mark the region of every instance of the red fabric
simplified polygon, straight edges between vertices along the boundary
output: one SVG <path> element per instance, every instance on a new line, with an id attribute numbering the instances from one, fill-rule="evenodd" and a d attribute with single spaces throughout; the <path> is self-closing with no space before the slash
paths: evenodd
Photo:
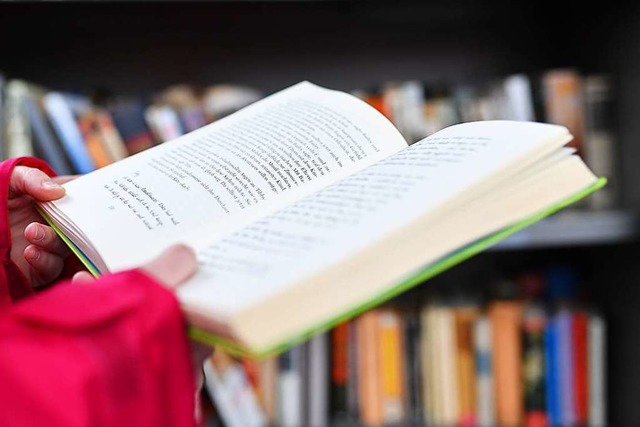
<path id="1" fill-rule="evenodd" d="M 91 284 L 74 286 L 67 280 L 34 295 L 24 276 L 7 256 L 11 249 L 6 201 L 10 172 L 18 164 L 37 167 L 52 173 L 44 163 L 30 159 L 16 159 L 0 163 L 0 208 L 5 218 L 0 225 L 0 244 L 4 256 L 0 272 L 0 298 L 4 303 L 0 308 L 0 426 L 152 426 L 195 427 L 195 385 L 183 317 L 174 294 L 140 271 L 134 270 L 103 276 Z M 24 298 L 12 305 L 11 296 Z"/>

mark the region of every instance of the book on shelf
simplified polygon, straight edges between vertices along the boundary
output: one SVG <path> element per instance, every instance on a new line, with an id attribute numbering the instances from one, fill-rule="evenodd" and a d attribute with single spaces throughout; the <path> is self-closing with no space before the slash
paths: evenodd
<path id="1" fill-rule="evenodd" d="M 463 287 L 444 286 L 442 282 L 428 289 L 417 289 L 376 308 L 334 327 L 329 334 L 320 334 L 297 347 L 299 370 L 273 368 L 277 360 L 289 361 L 288 353 L 258 361 L 246 358 L 239 359 L 259 404 L 265 414 L 274 413 L 274 407 L 298 407 L 297 424 L 307 426 L 342 426 L 427 425 L 492 427 L 519 425 L 523 427 L 551 427 L 560 425 L 563 402 L 574 402 L 577 425 L 606 426 L 606 398 L 604 352 L 605 335 L 604 318 L 589 302 L 563 291 L 561 308 L 572 317 L 571 336 L 567 340 L 573 355 L 573 381 L 566 390 L 562 384 L 563 371 L 557 371 L 558 380 L 546 383 L 545 368 L 562 360 L 563 345 L 546 348 L 545 334 L 554 328 L 553 321 L 558 319 L 558 295 L 544 296 L 545 289 L 557 274 L 542 274 L 526 271 L 506 280 L 479 283 L 475 277 Z M 356 384 L 356 400 L 362 404 L 362 412 L 348 413 L 344 393 L 352 384 Z M 547 409 L 547 394 L 553 394 L 558 403 L 557 419 Z M 290 383 L 293 371 L 297 389 L 286 393 L 287 387 L 274 389 L 274 382 Z M 265 425 L 283 425 L 285 421 L 274 414 L 266 418 Z M 349 341 L 351 326 L 361 331 L 359 343 Z M 348 365 L 346 359 L 351 349 L 356 349 L 361 358 Z M 505 399 L 504 392 L 519 381 L 520 385 Z M 505 413 L 522 421 L 505 420 Z M 352 377 L 345 369 L 361 373 Z M 488 295 L 485 284 L 494 288 Z M 336 376 L 340 377 L 339 386 L 335 386 Z M 335 403 L 327 406 L 327 397 Z"/>
<path id="2" fill-rule="evenodd" d="M 5 93 L 5 98 L 4 111 L 5 115 L 4 122 L 4 136 L 5 148 L 4 153 L 7 158 L 25 156 L 34 156 L 31 128 L 27 111 L 23 108 L 25 98 L 28 96 L 29 92 L 26 82 L 16 79 L 9 79 L 4 87 Z"/>
<path id="3" fill-rule="evenodd" d="M 62 200 L 38 205 L 44 215 L 95 276 L 144 264 L 173 243 L 186 243 L 197 250 L 199 271 L 177 291 L 194 338 L 238 352 L 258 356 L 280 352 L 408 289 L 487 248 L 507 236 L 583 198 L 604 185 L 566 145 L 572 137 L 563 126 L 529 122 L 489 121 L 454 125 L 409 146 L 397 130 L 381 113 L 352 95 L 303 82 L 272 95 L 207 126 L 100 169 L 65 184 L 67 194 Z"/>
<path id="4" fill-rule="evenodd" d="M 54 91 L 50 91 L 43 96 L 43 101 L 44 108 L 55 132 L 62 145 L 69 160 L 74 170 L 80 174 L 86 174 L 96 169 L 96 161 L 93 154 L 102 154 L 97 145 L 98 141 L 92 141 L 91 145 L 86 144 L 81 129 L 78 124 L 78 109 L 86 107 L 81 99 L 72 98 L 70 95 Z M 92 154 L 89 147 L 93 147 L 96 152 Z"/>

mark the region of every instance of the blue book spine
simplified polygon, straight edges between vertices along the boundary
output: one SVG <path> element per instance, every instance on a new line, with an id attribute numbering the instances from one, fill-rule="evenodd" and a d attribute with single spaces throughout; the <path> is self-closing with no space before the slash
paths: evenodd
<path id="1" fill-rule="evenodd" d="M 80 174 L 85 174 L 95 170 L 96 167 L 86 147 L 84 139 L 76 123 L 72 112 L 62 95 L 58 93 L 53 92 L 44 96 L 43 102 L 51 123 L 59 138 L 75 171 Z"/>
<path id="2" fill-rule="evenodd" d="M 46 120 L 36 100 L 29 96 L 25 97 L 25 107 L 29 116 L 34 137 L 34 145 L 36 145 L 44 158 L 57 173 L 61 175 L 68 175 L 72 174 L 71 168 L 66 159 L 62 150 L 51 131 L 47 126 Z"/>
<path id="3" fill-rule="evenodd" d="M 572 316 L 569 311 L 564 310 L 558 314 L 557 323 L 557 341 L 558 371 L 560 383 L 561 423 L 564 426 L 571 426 L 576 425 L 577 420 L 575 407 L 574 384 L 574 362 L 573 349 Z"/>
<path id="4" fill-rule="evenodd" d="M 549 427 L 559 427 L 561 423 L 560 414 L 561 412 L 559 396 L 558 397 L 559 384 L 557 372 L 557 356 L 556 345 L 557 339 L 556 322 L 556 318 L 550 318 L 544 333 L 545 361 L 546 359 L 545 370 L 546 398 L 548 421 Z"/>

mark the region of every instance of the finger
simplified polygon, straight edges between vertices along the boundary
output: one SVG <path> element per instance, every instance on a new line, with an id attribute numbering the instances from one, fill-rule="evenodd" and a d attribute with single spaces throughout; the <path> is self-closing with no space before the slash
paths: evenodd
<path id="1" fill-rule="evenodd" d="M 30 265 L 37 278 L 43 283 L 49 283 L 59 276 L 63 269 L 64 265 L 63 259 L 58 255 L 43 250 L 34 245 L 30 245 L 25 248 L 24 255 L 25 258 Z"/>
<path id="2" fill-rule="evenodd" d="M 10 197 L 17 197 L 26 194 L 39 201 L 49 201 L 61 198 L 65 193 L 65 189 L 60 185 L 56 183 L 47 175 L 38 169 L 21 166 L 17 166 L 12 173 L 10 181 Z"/>
<path id="3" fill-rule="evenodd" d="M 187 246 L 183 245 L 174 245 L 165 250 L 160 256 L 143 266 L 142 269 L 161 282 L 172 288 L 177 287 L 188 278 L 195 273 L 197 264 L 195 254 L 193 250 Z"/>
<path id="4" fill-rule="evenodd" d="M 35 222 L 27 226 L 24 232 L 25 237 L 30 243 L 39 247 L 49 252 L 65 257 L 70 254 L 70 249 L 51 227 Z"/>
<path id="5" fill-rule="evenodd" d="M 75 273 L 71 280 L 72 284 L 80 284 L 80 285 L 92 283 L 94 280 L 95 282 L 95 277 L 88 272 L 84 271 L 79 272 Z"/>
<path id="6" fill-rule="evenodd" d="M 61 185 L 76 179 L 82 175 L 65 175 L 63 176 L 59 176 L 51 178 L 53 182 L 58 184 Z"/>

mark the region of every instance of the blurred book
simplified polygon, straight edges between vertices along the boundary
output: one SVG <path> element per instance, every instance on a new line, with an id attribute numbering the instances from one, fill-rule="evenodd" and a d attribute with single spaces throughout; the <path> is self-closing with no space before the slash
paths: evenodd
<path id="1" fill-rule="evenodd" d="M 184 132 L 178 114 L 174 108 L 168 105 L 158 104 L 150 104 L 145 110 L 145 118 L 148 126 L 151 130 L 157 143 L 165 142 L 179 137 L 184 134 Z"/>
<path id="2" fill-rule="evenodd" d="M 542 85 L 544 100 L 546 122 L 566 126 L 575 137 L 567 146 L 577 148 L 578 153 L 582 155 L 584 148 L 585 121 L 584 98 L 584 84 L 582 75 L 575 69 L 568 68 L 566 69 L 552 69 L 545 71 L 542 77 Z"/>
<path id="3" fill-rule="evenodd" d="M 213 122 L 245 107 L 263 98 L 266 94 L 254 88 L 242 85 L 224 84 L 218 84 L 209 86 L 203 89 L 202 98 L 202 106 L 207 122 Z"/>
<path id="4" fill-rule="evenodd" d="M 259 405 L 253 390 L 241 363 L 235 360 L 221 350 L 216 350 L 211 357 L 204 362 L 205 387 L 211 396 L 222 421 L 226 427 L 266 427 L 267 423 L 263 410 Z"/>
<path id="5" fill-rule="evenodd" d="M 617 166 L 617 144 L 614 120 L 614 89 L 611 77 L 603 74 L 597 75 L 587 75 L 584 79 L 585 113 L 584 153 L 586 162 L 597 175 L 608 177 L 608 183 L 604 191 L 589 200 L 589 206 L 595 209 L 604 209 L 616 207 L 619 188 Z"/>
<path id="6" fill-rule="evenodd" d="M 5 91 L 6 101 L 4 110 L 6 115 L 5 118 L 4 138 L 5 144 L 5 156 L 9 158 L 34 155 L 31 128 L 27 111 L 24 107 L 25 100 L 29 93 L 27 85 L 24 81 L 15 79 L 9 79 L 6 84 Z"/>
<path id="7" fill-rule="evenodd" d="M 145 113 L 147 103 L 141 99 L 128 97 L 126 98 L 118 98 L 109 102 L 106 107 L 109 112 L 116 127 L 130 156 L 155 145 L 154 137 L 146 122 Z"/>
<path id="8" fill-rule="evenodd" d="M 44 107 L 50 121 L 68 157 L 75 172 L 79 174 L 86 174 L 96 169 L 96 163 L 79 127 L 76 116 L 73 108 L 77 108 L 83 108 L 77 104 L 84 102 L 78 99 L 72 108 L 70 103 L 71 97 L 59 92 L 52 91 L 43 96 L 43 103 Z"/>
<path id="9" fill-rule="evenodd" d="M 36 156 L 44 160 L 60 175 L 70 175 L 74 173 L 71 163 L 66 154 L 61 142 L 57 137 L 48 119 L 43 103 L 43 98 L 47 92 L 45 88 L 32 84 L 28 84 L 28 89 L 29 93 L 24 97 L 24 104 L 31 127 L 34 151 Z"/>

